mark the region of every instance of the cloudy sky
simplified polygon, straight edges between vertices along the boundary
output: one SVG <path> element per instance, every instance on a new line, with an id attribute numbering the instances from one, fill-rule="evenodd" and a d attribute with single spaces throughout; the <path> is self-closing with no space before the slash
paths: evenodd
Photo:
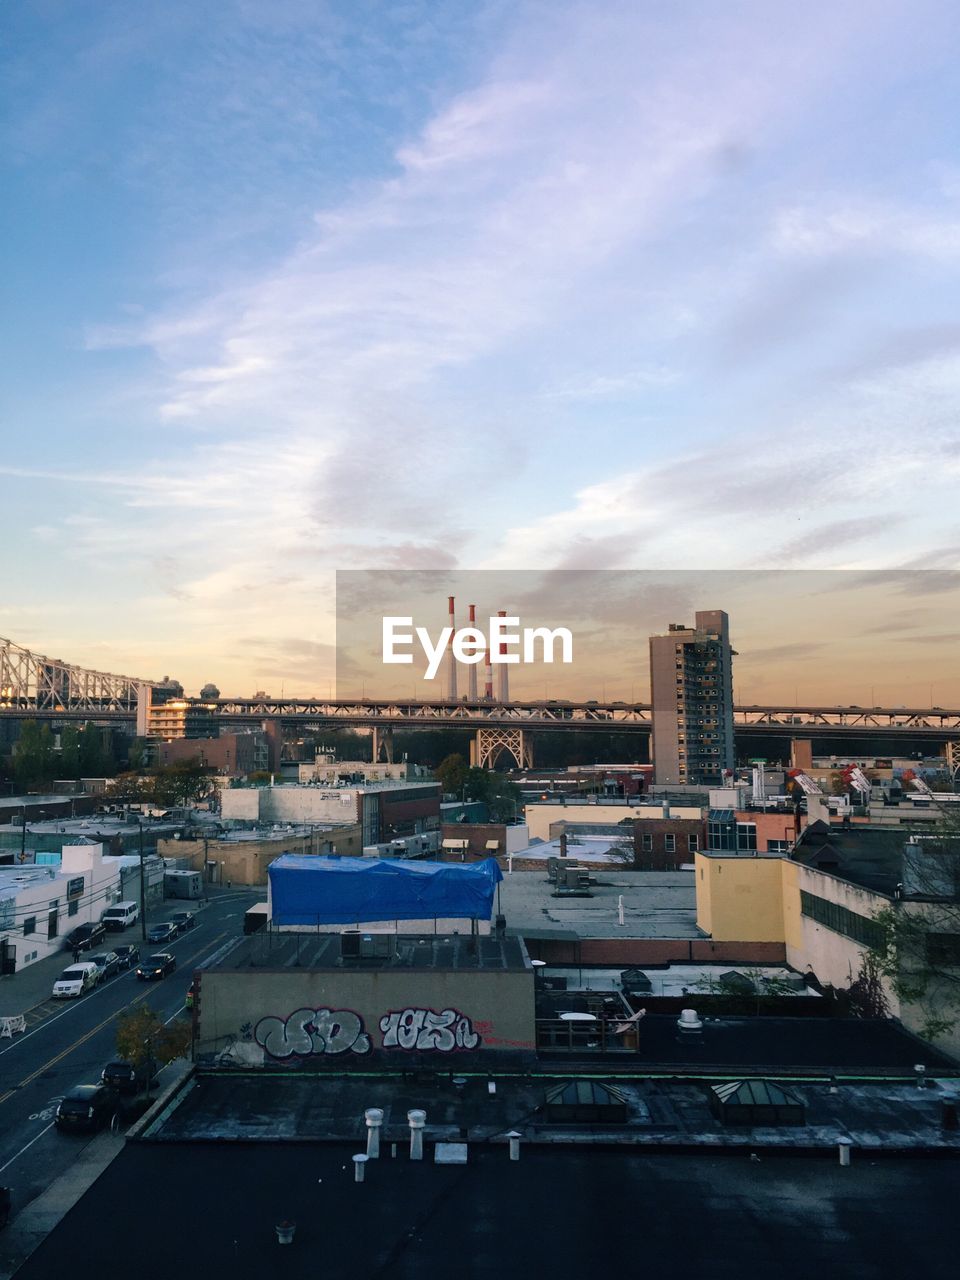
<path id="1" fill-rule="evenodd" d="M 955 67 L 960 11 L 950 0 L 852 0 L 848 3 L 714 0 L 402 0 L 166 0 L 158 5 L 27 0 L 0 13 L 3 303 L 0 634 L 44 653 L 136 676 L 176 675 L 192 691 L 211 678 L 227 692 L 324 692 L 333 671 L 333 571 L 338 568 L 939 569 L 960 567 L 960 313 L 960 86 Z M 951 643 L 936 602 L 914 629 L 937 661 Z"/>

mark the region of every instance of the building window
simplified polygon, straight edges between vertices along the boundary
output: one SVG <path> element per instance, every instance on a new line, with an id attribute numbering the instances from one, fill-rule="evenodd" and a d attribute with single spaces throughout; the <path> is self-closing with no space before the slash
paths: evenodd
<path id="1" fill-rule="evenodd" d="M 717 851 L 734 851 L 736 847 L 736 835 L 734 823 L 718 819 L 709 819 L 708 824 L 708 848 Z"/>
<path id="2" fill-rule="evenodd" d="M 78 914 L 79 902 L 75 900 L 68 902 L 68 916 L 74 916 Z"/>
<path id="3" fill-rule="evenodd" d="M 699 836 L 696 834 L 688 834 L 688 851 L 692 853 L 697 852 L 699 848 Z"/>
<path id="4" fill-rule="evenodd" d="M 674 833 L 666 833 L 664 838 L 665 842 L 665 852 L 670 853 L 675 853 L 676 849 L 676 837 Z"/>
<path id="5" fill-rule="evenodd" d="M 653 846 L 653 838 L 651 833 L 643 833 L 641 836 L 641 850 L 644 852 L 652 852 Z"/>
<path id="6" fill-rule="evenodd" d="M 788 840 L 768 840 L 766 849 L 770 852 L 781 853 L 785 853 L 789 852 L 790 844 Z"/>
<path id="7" fill-rule="evenodd" d="M 833 931 L 864 946 L 876 948 L 882 945 L 884 934 L 881 926 L 871 919 L 843 907 L 839 904 L 801 890 L 801 913 Z"/>
<path id="8" fill-rule="evenodd" d="M 34 933 L 36 929 L 36 916 L 25 918 L 23 925 L 23 935 L 28 936 Z"/>
<path id="9" fill-rule="evenodd" d="M 742 823 L 738 822 L 736 825 L 736 846 L 738 851 L 748 851 L 757 849 L 756 827 L 756 823 Z"/>

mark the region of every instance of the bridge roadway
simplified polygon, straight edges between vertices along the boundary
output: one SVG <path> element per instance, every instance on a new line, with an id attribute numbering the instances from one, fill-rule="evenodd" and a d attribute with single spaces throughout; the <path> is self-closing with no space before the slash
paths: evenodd
<path id="1" fill-rule="evenodd" d="M 213 701 L 182 699 L 188 709 L 204 710 L 221 724 L 240 725 L 271 719 L 285 724 L 393 729 L 460 728 L 520 728 L 544 731 L 614 731 L 650 733 L 651 704 L 589 701 L 513 701 L 509 703 L 432 700 L 318 699 L 221 699 Z M 740 705 L 733 710 L 737 737 L 889 737 L 893 739 L 960 739 L 960 710 L 938 708 Z M 0 718 L 37 718 L 58 721 L 95 719 L 104 722 L 131 722 L 136 711 L 98 705 L 85 698 L 82 705 L 37 708 L 27 699 L 14 699 L 0 706 Z"/>

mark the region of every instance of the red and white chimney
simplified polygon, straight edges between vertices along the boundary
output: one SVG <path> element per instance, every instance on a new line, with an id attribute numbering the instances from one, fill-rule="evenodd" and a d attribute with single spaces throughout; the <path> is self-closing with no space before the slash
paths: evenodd
<path id="1" fill-rule="evenodd" d="M 446 696 L 449 701 L 457 701 L 457 665 L 452 646 L 452 639 L 456 631 L 455 614 L 455 598 L 451 595 L 448 599 L 448 625 L 452 631 L 447 646 L 447 685 Z"/>
<path id="2" fill-rule="evenodd" d="M 477 664 L 475 663 L 468 667 L 468 699 L 472 704 L 478 701 L 478 687 Z M 469 613 L 469 625 L 472 629 L 476 627 L 476 608 L 475 604 L 468 605 Z"/>
<path id="3" fill-rule="evenodd" d="M 493 675 L 490 652 L 489 648 L 486 649 L 484 662 L 485 672 L 484 699 L 489 701 L 493 701 Z"/>
<path id="4" fill-rule="evenodd" d="M 497 701 L 505 705 L 509 701 L 508 682 L 508 666 L 502 661 L 502 656 L 507 654 L 507 645 L 502 640 L 498 648 L 501 660 L 498 665 L 497 688 Z M 498 617 L 503 618 L 507 616 L 506 611 L 498 610 Z"/>

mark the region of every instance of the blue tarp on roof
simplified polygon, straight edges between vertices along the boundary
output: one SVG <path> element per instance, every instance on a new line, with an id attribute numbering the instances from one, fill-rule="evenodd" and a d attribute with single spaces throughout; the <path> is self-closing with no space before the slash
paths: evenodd
<path id="1" fill-rule="evenodd" d="M 370 921 L 424 919 L 447 917 L 491 918 L 495 886 L 503 877 L 495 858 L 468 865 L 427 862 L 283 854 L 268 866 L 273 922 L 279 925 L 349 924 Z"/>

